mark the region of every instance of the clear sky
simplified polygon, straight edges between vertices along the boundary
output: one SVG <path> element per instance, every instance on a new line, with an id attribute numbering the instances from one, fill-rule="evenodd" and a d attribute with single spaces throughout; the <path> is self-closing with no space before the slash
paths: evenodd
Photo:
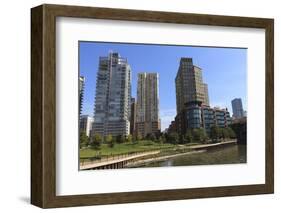
<path id="1" fill-rule="evenodd" d="M 93 42 L 84 42 L 79 41 L 79 64 L 80 74 L 86 78 L 82 114 L 87 114 L 93 117 L 96 81 L 99 59 L 100 56 L 107 56 L 110 51 L 117 52 L 123 57 L 127 59 L 132 71 L 132 97 L 136 97 L 137 81 L 137 72 L 155 72 L 159 73 L 159 87 L 160 107 L 161 129 L 163 130 L 168 127 L 170 123 L 174 118 L 176 114 L 175 78 L 177 73 L 181 57 L 189 57 L 193 58 L 193 64 L 202 68 L 203 81 L 208 84 L 210 104 L 212 106 L 217 106 L 223 108 L 227 107 L 232 116 L 231 100 L 235 98 L 241 98 L 244 110 L 247 110 L 247 49 L 237 48 L 196 47 L 192 46 L 153 45 L 143 44 L 108 43 Z"/>

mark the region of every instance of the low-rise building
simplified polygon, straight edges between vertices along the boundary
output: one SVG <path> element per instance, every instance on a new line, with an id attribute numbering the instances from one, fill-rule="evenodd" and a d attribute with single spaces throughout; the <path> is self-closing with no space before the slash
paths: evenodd
<path id="1" fill-rule="evenodd" d="M 178 113 L 176 117 L 175 118 L 175 126 L 177 130 L 178 133 L 182 135 L 186 134 L 187 130 L 189 129 L 204 128 L 207 134 L 209 134 L 212 126 L 217 126 L 221 128 L 228 127 L 231 123 L 230 113 L 228 112 L 227 108 L 223 109 L 221 109 L 217 107 L 212 108 L 212 107 L 205 105 L 202 104 L 202 102 L 190 102 L 185 105 L 185 109 Z"/>

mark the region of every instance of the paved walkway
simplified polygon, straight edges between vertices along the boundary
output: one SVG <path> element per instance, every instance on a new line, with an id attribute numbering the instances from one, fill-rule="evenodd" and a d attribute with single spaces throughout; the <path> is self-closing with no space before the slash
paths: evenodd
<path id="1" fill-rule="evenodd" d="M 152 155 L 159 154 L 160 152 L 160 150 L 155 150 L 157 151 L 152 151 L 139 153 L 133 154 L 124 155 L 120 156 L 120 155 L 104 159 L 101 159 L 101 160 L 97 162 L 98 161 L 93 162 L 89 162 L 82 164 L 80 164 L 80 170 L 90 169 L 93 168 L 109 165 L 122 162 L 125 161 L 131 160 L 133 159 L 142 157 Z"/>
<path id="2" fill-rule="evenodd" d="M 212 147 L 224 145 L 230 144 L 234 144 L 237 143 L 237 140 L 230 140 L 232 141 L 218 142 L 219 143 L 206 144 L 189 146 L 188 148 L 193 149 L 200 149 Z"/>

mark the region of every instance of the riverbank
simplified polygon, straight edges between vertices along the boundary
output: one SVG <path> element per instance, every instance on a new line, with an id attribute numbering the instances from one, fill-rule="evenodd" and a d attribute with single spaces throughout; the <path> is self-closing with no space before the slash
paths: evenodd
<path id="1" fill-rule="evenodd" d="M 172 155 L 169 151 L 165 153 L 159 153 L 158 156 L 149 157 L 136 160 L 134 162 L 130 162 L 126 164 L 126 168 L 135 167 L 137 167 L 143 165 L 148 164 L 159 161 L 164 161 L 173 158 L 175 158 L 187 155 L 191 155 L 206 152 L 209 150 L 216 148 L 220 148 L 237 144 L 237 140 L 232 140 L 228 141 L 210 144 L 204 144 L 189 146 L 187 151 L 185 146 L 180 147 L 182 148 L 172 150 Z M 180 152 L 175 154 L 174 152 Z"/>
<path id="2" fill-rule="evenodd" d="M 134 167 L 138 167 L 142 165 L 148 164 L 152 164 L 155 162 L 164 161 L 172 158 L 176 158 L 187 155 L 191 155 L 201 153 L 217 148 L 223 148 L 231 145 L 236 144 L 236 140 L 230 140 L 226 141 L 217 143 L 205 144 L 195 144 L 167 146 L 161 147 L 161 149 L 157 148 L 153 145 L 155 149 L 149 149 L 150 145 L 146 145 L 145 150 L 141 152 L 134 152 L 123 154 L 106 156 L 106 157 L 83 160 L 83 162 L 80 158 L 80 170 L 93 169 L 105 169 L 105 168 L 109 169 Z M 138 149 L 142 148 L 138 143 Z"/>
<path id="3" fill-rule="evenodd" d="M 144 141 L 146 140 L 137 142 L 122 143 L 120 144 L 116 143 L 113 148 L 107 145 L 109 144 L 101 144 L 100 148 L 99 149 L 95 149 L 87 148 L 80 149 L 79 156 L 80 154 L 80 162 L 92 161 L 97 160 L 104 159 L 130 154 L 134 154 L 144 152 L 154 151 L 159 150 L 172 149 L 178 146 L 176 145 L 163 143 L 163 144 L 150 141 Z"/>

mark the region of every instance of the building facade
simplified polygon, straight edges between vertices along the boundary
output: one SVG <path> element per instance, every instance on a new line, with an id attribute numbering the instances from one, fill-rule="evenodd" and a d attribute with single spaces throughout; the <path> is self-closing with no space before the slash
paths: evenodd
<path id="1" fill-rule="evenodd" d="M 175 81 L 176 89 L 176 95 L 177 113 L 180 113 L 185 108 L 185 104 L 191 102 L 200 102 L 208 107 L 209 105 L 208 85 L 204 83 L 203 84 L 202 73 L 202 69 L 197 66 L 195 66 L 194 67 L 192 58 L 181 58 L 180 63 Z"/>
<path id="2" fill-rule="evenodd" d="M 122 58 L 118 53 L 109 53 L 108 57 L 99 57 L 99 64 L 96 82 L 96 89 L 95 100 L 94 117 L 93 130 L 94 134 L 99 134 L 103 136 L 110 135 L 114 136 L 121 135 L 125 136 L 129 134 L 130 130 L 131 90 L 131 69 L 128 63 L 126 58 Z"/>
<path id="3" fill-rule="evenodd" d="M 143 72 L 145 73 L 138 73 L 137 95 L 136 116 L 136 134 L 139 136 L 144 137 L 148 134 L 158 134 L 161 128 L 160 124 L 159 111 L 159 77 L 158 73 L 149 73 Z"/>
<path id="4" fill-rule="evenodd" d="M 205 100 L 202 102 L 207 106 L 211 105 L 210 104 L 209 102 L 209 98 L 208 85 L 206 83 L 203 83 L 204 97 Z"/>
<path id="5" fill-rule="evenodd" d="M 80 117 L 82 109 L 83 98 L 84 92 L 85 81 L 85 77 L 81 76 L 79 76 L 79 117 Z"/>
<path id="6" fill-rule="evenodd" d="M 176 117 L 175 118 L 175 126 L 177 133 L 182 135 L 186 134 L 188 129 L 204 128 L 206 133 L 209 134 L 212 126 L 216 126 L 222 128 L 229 127 L 227 126 L 231 125 L 231 121 L 230 114 L 227 108 L 223 109 L 217 108 L 218 107 L 213 108 L 204 105 L 199 102 L 191 102 L 187 104 L 186 103 L 185 109 L 180 112 L 182 113 L 178 113 Z"/>
<path id="7" fill-rule="evenodd" d="M 79 124 L 80 133 L 82 132 L 86 132 L 84 133 L 89 137 L 91 134 L 93 121 L 93 117 L 91 117 L 87 115 L 84 115 L 80 116 L 80 126 Z"/>
<path id="8" fill-rule="evenodd" d="M 236 98 L 231 101 L 232 105 L 233 117 L 236 118 L 240 118 L 244 117 L 244 111 L 243 109 L 242 102 L 241 98 Z"/>

